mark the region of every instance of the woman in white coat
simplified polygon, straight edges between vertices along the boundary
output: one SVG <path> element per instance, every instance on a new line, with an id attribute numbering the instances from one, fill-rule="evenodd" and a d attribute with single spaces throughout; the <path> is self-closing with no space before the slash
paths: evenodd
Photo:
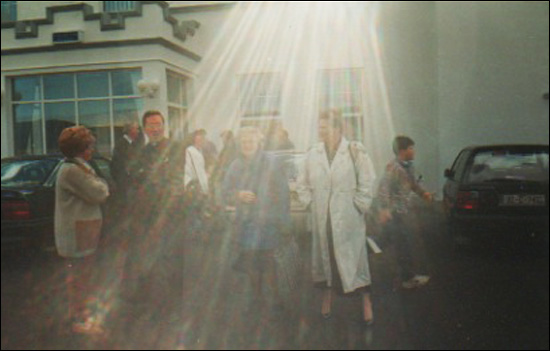
<path id="1" fill-rule="evenodd" d="M 321 313 L 326 319 L 331 316 L 332 295 L 334 290 L 339 290 L 346 294 L 354 292 L 361 292 L 363 297 L 363 317 L 366 324 L 372 323 L 373 316 L 370 292 L 371 277 L 367 258 L 365 213 L 369 210 L 373 197 L 373 189 L 375 176 L 372 163 L 364 148 L 360 143 L 347 141 L 343 135 L 343 120 L 339 112 L 332 110 L 319 115 L 319 135 L 322 142 L 311 148 L 307 155 L 304 168 L 298 180 L 298 191 L 301 201 L 312 209 L 313 225 L 312 271 L 314 282 L 323 284 L 324 289 Z"/>

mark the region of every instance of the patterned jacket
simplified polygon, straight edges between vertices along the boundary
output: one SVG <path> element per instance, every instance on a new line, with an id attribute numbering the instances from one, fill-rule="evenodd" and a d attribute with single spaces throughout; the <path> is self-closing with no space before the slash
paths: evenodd
<path id="1" fill-rule="evenodd" d="M 415 171 L 413 165 L 408 165 L 396 159 L 394 159 L 387 164 L 384 175 L 379 186 L 377 198 L 377 205 L 379 209 L 388 209 L 393 213 L 402 214 L 406 214 L 410 211 L 411 203 L 411 195 L 415 192 L 418 196 L 422 196 L 426 192 L 423 187 L 419 184 L 415 178 Z"/>

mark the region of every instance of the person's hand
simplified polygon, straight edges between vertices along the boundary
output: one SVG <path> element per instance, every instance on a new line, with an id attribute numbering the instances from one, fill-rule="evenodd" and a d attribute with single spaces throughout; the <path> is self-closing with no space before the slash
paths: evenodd
<path id="1" fill-rule="evenodd" d="M 433 198 L 434 198 L 433 194 L 429 192 L 425 192 L 422 197 L 426 202 L 431 203 L 433 202 Z"/>
<path id="2" fill-rule="evenodd" d="M 393 218 L 390 210 L 386 209 L 382 210 L 381 209 L 378 216 L 379 218 L 379 222 L 383 225 L 392 220 L 392 218 Z"/>
<path id="3" fill-rule="evenodd" d="M 256 203 L 257 199 L 256 195 L 253 192 L 249 191 L 240 191 L 237 196 L 239 201 L 242 203 L 247 204 L 251 204 Z"/>

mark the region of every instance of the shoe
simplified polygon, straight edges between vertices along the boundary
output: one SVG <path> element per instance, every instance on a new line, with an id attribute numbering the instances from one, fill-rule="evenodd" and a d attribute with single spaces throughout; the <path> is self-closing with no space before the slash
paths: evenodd
<path id="1" fill-rule="evenodd" d="M 327 312 L 323 311 L 325 309 L 322 309 L 321 314 L 323 318 L 323 319 L 327 320 L 331 318 L 332 316 L 331 312 L 331 308 L 329 308 L 329 310 Z"/>
<path id="2" fill-rule="evenodd" d="M 405 289 L 412 289 L 420 287 L 425 285 L 429 282 L 430 278 L 429 276 L 423 275 L 415 275 L 414 277 L 402 283 L 402 287 Z"/>
<path id="3" fill-rule="evenodd" d="M 332 307 L 332 296 L 329 296 L 329 300 L 328 304 L 325 300 L 326 297 L 323 298 L 322 308 L 321 309 L 321 313 L 322 317 L 326 320 L 330 319 L 332 315 L 331 313 Z"/>
<path id="4" fill-rule="evenodd" d="M 368 327 L 372 326 L 374 322 L 374 316 L 372 302 L 370 299 L 370 293 L 369 296 L 368 300 L 369 306 L 368 311 L 365 315 L 365 311 L 363 310 L 363 311 L 362 322 L 363 326 Z M 363 309 L 364 309 L 365 306 L 363 306 Z"/>
<path id="5" fill-rule="evenodd" d="M 98 336 L 103 335 L 105 334 L 105 330 L 103 328 L 100 324 L 96 323 L 89 319 L 86 320 L 81 322 L 77 322 L 73 323 L 72 328 L 72 332 L 76 334 L 86 335 L 91 336 Z"/>
<path id="6" fill-rule="evenodd" d="M 365 328 L 372 327 L 374 324 L 374 319 L 366 320 L 362 319 L 361 323 L 363 327 L 367 327 Z"/>
<path id="7" fill-rule="evenodd" d="M 430 276 L 424 275 L 415 275 L 415 277 L 414 277 L 417 282 L 419 287 L 422 286 L 426 285 L 429 281 L 430 280 Z"/>

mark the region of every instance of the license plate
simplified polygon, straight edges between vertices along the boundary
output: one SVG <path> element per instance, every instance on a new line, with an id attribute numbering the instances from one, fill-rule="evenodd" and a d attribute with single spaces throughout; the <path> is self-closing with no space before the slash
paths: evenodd
<path id="1" fill-rule="evenodd" d="M 537 207 L 546 205 L 546 199 L 545 195 L 523 195 L 518 194 L 514 195 L 503 195 L 501 203 L 501 206 L 532 206 Z"/>

